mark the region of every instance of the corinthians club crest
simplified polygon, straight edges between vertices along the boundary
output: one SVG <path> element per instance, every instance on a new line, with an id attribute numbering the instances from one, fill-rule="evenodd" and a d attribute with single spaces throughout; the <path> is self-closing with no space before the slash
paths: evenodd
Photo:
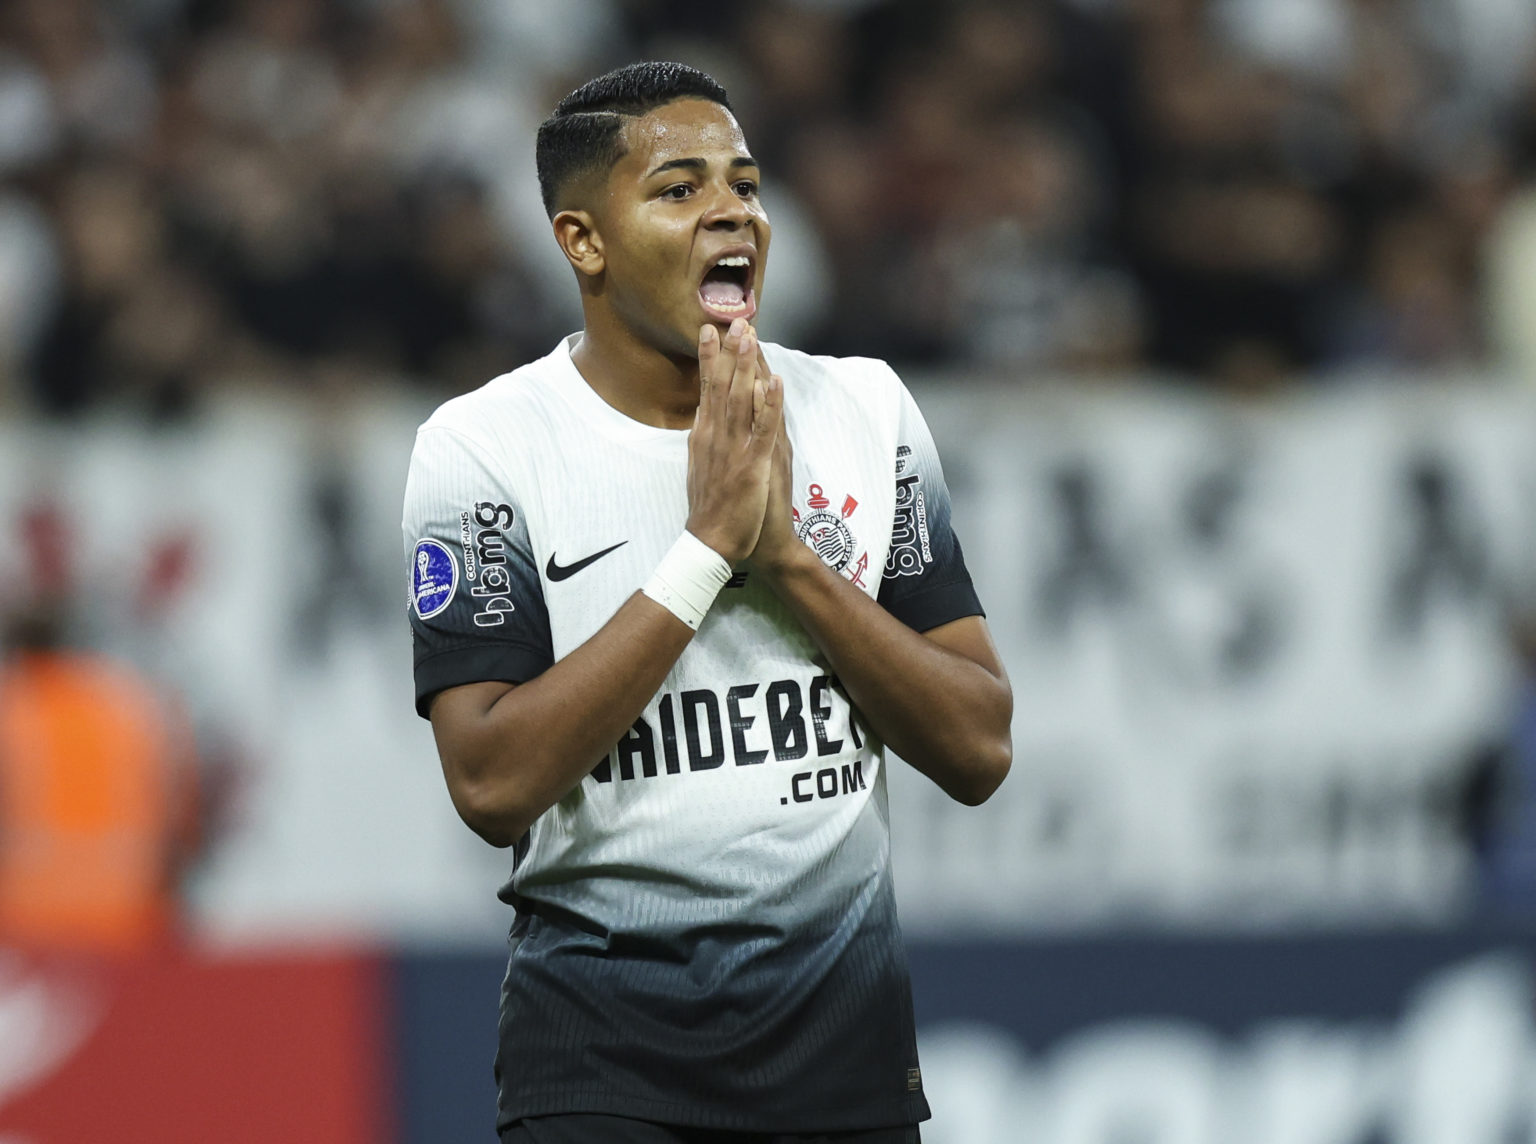
<path id="1" fill-rule="evenodd" d="M 839 513 L 830 512 L 831 502 L 819 484 L 811 483 L 808 487 L 807 505 L 810 511 L 802 517 L 798 509 L 794 511 L 796 531 L 800 540 L 812 548 L 827 566 L 838 572 L 843 572 L 853 558 L 858 545 L 847 523 L 860 503 L 850 495 L 845 497 Z M 862 576 L 868 565 L 867 552 L 861 553 L 849 576 L 851 582 L 863 587 Z"/>

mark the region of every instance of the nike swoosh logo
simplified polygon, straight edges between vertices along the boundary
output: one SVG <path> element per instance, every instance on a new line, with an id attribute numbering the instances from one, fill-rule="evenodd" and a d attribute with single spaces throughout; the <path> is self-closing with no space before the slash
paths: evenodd
<path id="1" fill-rule="evenodd" d="M 562 581 L 578 573 L 598 560 L 626 544 L 627 539 L 568 565 L 558 565 L 553 552 L 547 563 L 545 571 L 548 579 L 552 582 Z"/>

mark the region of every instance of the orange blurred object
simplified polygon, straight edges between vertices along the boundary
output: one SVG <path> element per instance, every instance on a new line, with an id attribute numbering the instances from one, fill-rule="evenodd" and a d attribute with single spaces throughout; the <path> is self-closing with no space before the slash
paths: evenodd
<path id="1" fill-rule="evenodd" d="M 175 919 L 174 873 L 193 795 L 187 736 L 161 695 L 129 669 L 94 656 L 47 650 L 20 655 L 0 668 L 0 943 L 123 952 L 146 948 L 167 936 Z"/>

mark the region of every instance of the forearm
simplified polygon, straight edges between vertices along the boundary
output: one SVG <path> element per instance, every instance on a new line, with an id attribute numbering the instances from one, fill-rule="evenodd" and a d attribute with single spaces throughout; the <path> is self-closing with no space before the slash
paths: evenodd
<path id="1" fill-rule="evenodd" d="M 844 688 L 869 725 L 893 750 L 957 800 L 974 805 L 988 798 L 1005 776 L 1011 761 L 1011 689 L 982 628 L 978 653 L 970 657 L 904 625 L 861 590 L 824 565 L 809 548 L 800 546 L 764 574 L 776 593 L 783 599 L 828 659 Z"/>
<path id="2" fill-rule="evenodd" d="M 435 696 L 430 713 L 442 766 L 456 809 L 471 828 L 495 845 L 513 845 L 541 814 L 571 791 L 626 733 L 665 680 L 731 572 L 731 565 L 753 551 L 762 527 L 775 446 L 782 427 L 782 381 L 759 371 L 761 356 L 747 322 L 737 318 L 724 340 L 711 324 L 700 329 L 700 394 L 698 411 L 688 441 L 688 528 L 660 563 L 642 591 L 630 597 L 594 636 L 526 683 L 480 682 L 452 688 Z"/>
<path id="3" fill-rule="evenodd" d="M 538 816 L 569 793 L 631 727 L 692 638 L 693 630 L 666 608 L 637 592 L 588 640 L 535 678 L 522 685 L 476 684 L 446 692 L 433 704 L 432 723 L 453 802 L 467 824 L 493 845 L 510 845 L 523 835 Z"/>

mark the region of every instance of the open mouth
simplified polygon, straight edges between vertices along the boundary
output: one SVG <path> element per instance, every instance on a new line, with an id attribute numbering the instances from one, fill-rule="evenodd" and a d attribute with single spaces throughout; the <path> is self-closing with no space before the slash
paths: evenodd
<path id="1" fill-rule="evenodd" d="M 752 262 L 745 254 L 721 257 L 705 274 L 699 289 L 699 297 L 704 310 L 712 318 L 726 323 L 740 316 L 751 320 L 756 314 L 756 302 L 752 285 Z"/>

